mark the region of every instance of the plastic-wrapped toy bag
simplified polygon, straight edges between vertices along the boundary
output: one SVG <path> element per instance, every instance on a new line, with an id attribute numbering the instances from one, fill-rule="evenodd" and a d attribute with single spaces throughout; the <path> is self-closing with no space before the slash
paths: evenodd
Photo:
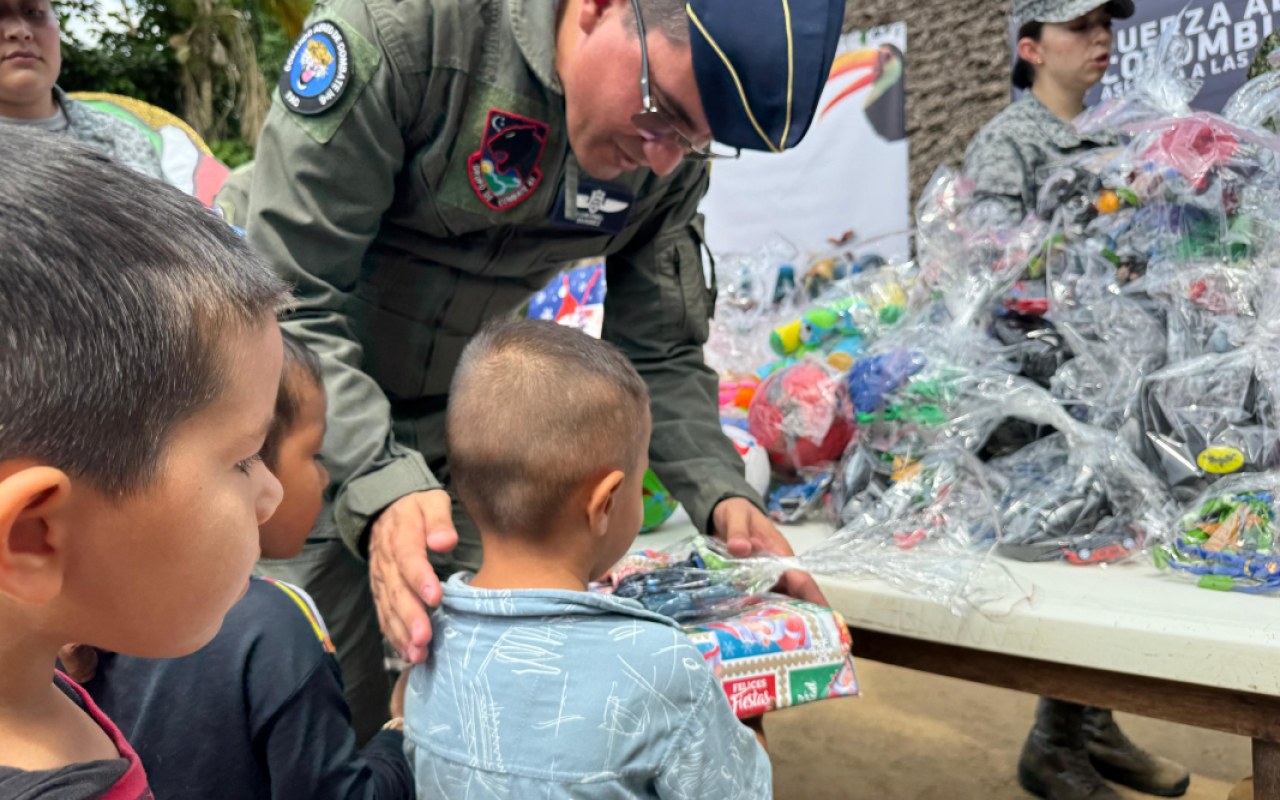
<path id="1" fill-rule="evenodd" d="M 1083 261 L 1084 270 L 1073 275 L 1053 275 L 1050 281 L 1052 301 L 1049 316 L 1073 357 L 1060 365 L 1049 381 L 1053 394 L 1070 408 L 1077 419 L 1110 430 L 1118 430 L 1131 420 L 1136 420 L 1138 388 L 1143 377 L 1164 364 L 1166 345 L 1164 326 L 1139 300 L 1115 290 L 1117 268 L 1104 259 L 1091 258 Z"/>
<path id="2" fill-rule="evenodd" d="M 1120 130 L 1127 125 L 1148 120 L 1190 114 L 1190 101 L 1199 93 L 1204 79 L 1187 77 L 1183 66 L 1192 60 L 1194 48 L 1193 42 L 1181 33 L 1181 13 L 1176 23 L 1164 28 L 1156 45 L 1144 50 L 1141 65 L 1131 82 L 1131 88 L 1125 93 L 1087 109 L 1073 124 L 1077 131 L 1085 133 Z"/>
<path id="3" fill-rule="evenodd" d="M 873 272 L 855 274 L 836 282 L 803 313 L 774 328 L 769 335 L 769 343 L 775 355 L 781 358 L 756 371 L 762 378 L 806 355 L 813 354 L 837 370 L 847 370 L 868 344 L 901 324 L 907 313 L 907 280 L 898 268 L 887 265 Z"/>
<path id="4" fill-rule="evenodd" d="M 819 509 L 823 504 L 826 493 L 832 482 L 832 473 L 805 471 L 810 474 L 801 476 L 801 482 L 780 484 L 768 495 L 767 508 L 770 516 L 774 521 L 787 524 L 794 524 L 802 521 Z"/>
<path id="5" fill-rule="evenodd" d="M 942 258 L 922 265 L 920 282 L 941 297 L 949 318 L 957 328 L 983 327 L 993 307 L 1004 305 L 1007 297 L 1011 299 L 1014 311 L 1033 314 L 1037 296 L 1043 304 L 1043 254 L 1049 226 L 1030 214 L 1021 224 L 1015 227 L 984 227 L 964 239 L 963 243 Z"/>
<path id="6" fill-rule="evenodd" d="M 1280 472 L 1263 472 L 1229 476 L 1214 484 L 1184 508 L 1172 526 L 1169 543 L 1153 549 L 1153 556 L 1158 567 L 1195 578 L 1200 588 L 1255 593 L 1280 591 L 1280 555 L 1275 536 L 1276 498 L 1280 496 Z"/>
<path id="7" fill-rule="evenodd" d="M 707 364 L 720 372 L 753 373 L 759 366 L 775 359 L 769 347 L 768 332 L 783 321 L 799 315 L 793 263 L 797 254 L 794 247 L 780 237 L 747 253 L 733 253 L 720 256 L 715 265 L 717 289 L 716 306 L 709 337 L 704 349 Z"/>
<path id="8" fill-rule="evenodd" d="M 953 420 L 948 430 L 950 438 L 973 452 L 1010 417 L 1058 432 L 988 464 L 1003 486 L 998 498 L 1001 523 L 1000 554 L 1020 560 L 1065 560 L 1080 564 L 1121 559 L 1138 549 L 1149 534 L 1160 531 L 1170 501 L 1162 485 L 1117 434 L 1078 422 L 1046 391 L 1024 379 L 1014 377 L 1001 380 L 990 379 L 974 387 L 971 413 Z"/>
<path id="9" fill-rule="evenodd" d="M 1222 111 L 1222 116 L 1237 125 L 1248 126 L 1257 130 L 1267 130 L 1274 132 L 1274 119 L 1280 112 L 1280 72 L 1272 71 L 1263 74 L 1247 82 L 1229 98 Z"/>
<path id="10" fill-rule="evenodd" d="M 734 617 L 684 628 L 722 684 L 736 716 L 743 718 L 824 699 L 855 696 L 860 693 L 851 654 L 851 637 L 842 616 L 836 611 L 778 595 L 766 595 Z"/>
<path id="11" fill-rule="evenodd" d="M 612 592 L 616 596 L 638 601 L 647 609 L 684 623 L 690 623 L 730 616 L 756 601 L 760 595 L 776 585 L 786 568 L 780 558 L 766 556 L 738 559 L 731 557 L 720 542 L 704 536 L 695 536 L 676 543 L 662 550 L 644 550 L 627 556 L 615 566 L 607 578 L 592 590 Z"/>
<path id="12" fill-rule="evenodd" d="M 1035 441 L 1013 455 L 991 461 L 989 466 L 1006 478 L 1007 484 L 1001 503 L 1002 541 L 998 549 L 1000 555 L 1022 561 L 1068 561 L 1077 565 L 1110 562 L 1127 558 L 1143 546 L 1147 533 L 1130 514 L 1140 511 L 1146 501 L 1112 473 L 1093 464 L 1106 454 L 1073 454 L 1066 435 L 1060 433 Z"/>
<path id="13" fill-rule="evenodd" d="M 1167 360 L 1172 365 L 1209 353 L 1226 353 L 1243 345 L 1255 331 L 1258 314 L 1257 302 L 1262 298 L 1261 285 L 1267 276 L 1264 271 L 1239 269 L 1215 263 L 1203 263 L 1176 268 L 1169 264 L 1155 265 L 1140 287 L 1150 296 L 1164 304 L 1167 332 Z"/>
<path id="14" fill-rule="evenodd" d="M 715 265 L 718 289 L 717 298 L 717 316 L 723 315 L 726 323 L 736 330 L 743 331 L 752 329 L 756 321 L 770 308 L 789 298 L 785 277 L 780 284 L 780 275 L 785 267 L 794 270 L 793 263 L 798 254 L 794 246 L 779 236 L 750 252 L 725 254 L 718 259 Z"/>
<path id="15" fill-rule="evenodd" d="M 829 367 L 815 361 L 805 360 L 776 372 L 763 382 L 752 399 L 748 419 L 750 432 L 765 449 L 778 469 L 791 472 L 807 467 L 817 467 L 838 460 L 856 431 L 856 423 L 843 384 Z"/>
<path id="16" fill-rule="evenodd" d="M 968 234 L 968 227 L 963 217 L 970 204 L 973 190 L 973 183 L 956 170 L 943 166 L 937 169 L 922 193 L 915 210 L 917 255 L 922 263 L 929 263 L 945 259 L 948 254 L 961 245 Z"/>
<path id="17" fill-rule="evenodd" d="M 1207 258 L 1233 262 L 1248 261 L 1273 248 L 1275 222 L 1271 219 L 1280 189 L 1276 171 L 1275 136 L 1249 131 L 1212 114 L 1200 112 L 1183 118 L 1156 120 L 1130 127 L 1133 138 L 1122 166 L 1127 184 L 1139 207 L 1134 216 L 1129 237 L 1138 249 L 1146 248 L 1154 260 L 1168 259 L 1181 263 Z"/>
<path id="18" fill-rule="evenodd" d="M 1261 472 L 1280 466 L 1280 442 L 1274 417 L 1280 375 L 1277 371 L 1280 358 L 1273 346 L 1253 342 L 1225 355 L 1212 353 L 1167 367 L 1145 378 L 1140 389 L 1141 423 L 1145 441 L 1144 461 L 1165 481 L 1178 501 L 1190 500 L 1201 493 L 1221 477 L 1240 472 Z"/>
<path id="19" fill-rule="evenodd" d="M 946 606 L 957 613 L 968 605 L 979 606 L 1025 594 L 998 568 L 988 570 L 990 552 L 996 542 L 999 523 L 993 495 L 1000 489 L 992 484 L 984 464 L 962 448 L 946 445 L 931 449 L 922 459 L 886 480 L 869 469 L 844 477 L 841 515 L 846 524 L 827 541 L 796 559 L 807 571 L 821 575 L 877 577 L 901 589 Z"/>
<path id="20" fill-rule="evenodd" d="M 846 378 L 849 398 L 857 414 L 859 443 L 873 454 L 880 473 L 890 474 L 924 455 L 955 417 L 967 413 L 973 387 L 988 378 L 1005 375 L 1017 369 L 998 343 L 975 331 L 953 326 L 941 328 L 927 326 L 899 332 L 876 343 L 852 368 Z"/>

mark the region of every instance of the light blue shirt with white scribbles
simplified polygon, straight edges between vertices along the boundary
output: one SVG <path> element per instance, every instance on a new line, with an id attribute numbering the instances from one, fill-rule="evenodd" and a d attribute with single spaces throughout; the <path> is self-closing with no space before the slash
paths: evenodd
<path id="1" fill-rule="evenodd" d="M 423 800 L 587 798 L 682 798 L 747 800 L 772 797 L 770 761 L 752 732 L 737 720 L 717 679 L 678 625 L 632 601 L 605 595 L 549 590 L 492 591 L 470 588 L 465 575 L 456 575 L 446 584 L 442 604 L 432 618 L 434 634 L 429 660 L 410 674 L 405 705 L 406 752 L 416 772 L 417 797 Z"/>

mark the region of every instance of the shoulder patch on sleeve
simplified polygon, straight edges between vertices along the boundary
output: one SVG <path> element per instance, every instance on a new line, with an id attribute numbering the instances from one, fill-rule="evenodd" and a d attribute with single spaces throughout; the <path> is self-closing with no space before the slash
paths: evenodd
<path id="1" fill-rule="evenodd" d="M 381 62 L 382 52 L 350 24 L 335 14 L 320 12 L 296 40 L 282 69 L 278 82 L 276 96 L 293 121 L 318 143 L 324 144 L 330 140 L 358 99 Z"/>
<path id="2" fill-rule="evenodd" d="M 269 578 L 260 579 L 271 584 L 286 594 L 298 607 L 306 617 L 313 630 L 327 653 L 336 653 L 323 619 L 310 596 L 303 590 L 285 582 Z"/>

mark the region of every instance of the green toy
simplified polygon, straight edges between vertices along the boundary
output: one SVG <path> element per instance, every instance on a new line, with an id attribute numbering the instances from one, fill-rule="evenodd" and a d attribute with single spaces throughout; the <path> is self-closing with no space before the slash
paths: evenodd
<path id="1" fill-rule="evenodd" d="M 867 332 L 860 329 L 859 322 L 866 324 L 872 320 L 881 325 L 893 325 L 903 317 L 906 304 L 906 296 L 901 286 L 895 282 L 874 287 L 867 297 L 848 297 L 822 307 L 810 309 L 799 318 L 776 328 L 770 333 L 770 346 L 780 356 L 797 357 L 816 350 L 833 337 L 863 337 Z"/>
<path id="2" fill-rule="evenodd" d="M 679 506 L 653 471 L 649 470 L 645 475 L 642 483 L 643 505 L 643 519 L 641 533 L 647 533 L 654 530 L 672 516 Z"/>

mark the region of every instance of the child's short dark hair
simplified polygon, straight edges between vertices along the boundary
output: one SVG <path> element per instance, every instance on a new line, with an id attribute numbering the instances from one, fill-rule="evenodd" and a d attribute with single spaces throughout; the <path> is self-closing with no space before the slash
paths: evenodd
<path id="1" fill-rule="evenodd" d="M 212 402 L 222 390 L 229 364 L 219 342 L 224 336 L 262 324 L 284 298 L 284 286 L 228 225 L 178 190 L 128 170 L 96 152 L 70 141 L 9 126 L 0 138 L 0 370 L 0 460 L 31 458 L 85 479 L 107 495 L 124 496 L 149 484 L 171 430 Z"/>
<path id="2" fill-rule="evenodd" d="M 301 410 L 300 386 L 299 381 L 306 381 L 323 391 L 323 378 L 321 364 L 317 355 L 292 333 L 282 327 L 281 331 L 284 348 L 283 366 L 272 423 L 261 450 L 261 456 L 268 469 L 274 471 L 278 465 L 281 444 L 285 436 L 293 427 Z"/>
<path id="3" fill-rule="evenodd" d="M 532 320 L 507 320 L 489 324 L 466 346 L 454 377 L 447 412 L 448 465 L 456 491 L 470 514 L 483 526 L 501 533 L 536 533 L 546 527 L 585 479 L 606 469 L 632 470 L 640 456 L 649 402 L 647 388 L 633 366 L 616 347 L 556 323 Z"/>

